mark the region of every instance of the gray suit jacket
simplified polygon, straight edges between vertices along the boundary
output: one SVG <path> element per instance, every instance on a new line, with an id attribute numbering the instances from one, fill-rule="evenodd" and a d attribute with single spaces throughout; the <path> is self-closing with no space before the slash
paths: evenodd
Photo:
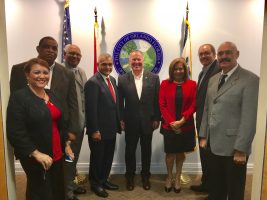
<path id="1" fill-rule="evenodd" d="M 247 154 L 248 156 L 251 152 L 251 144 L 255 135 L 258 93 L 259 79 L 255 74 L 238 66 L 238 67 L 217 93 L 219 80 L 221 74 L 219 73 L 215 75 L 210 79 L 209 83 L 202 120 L 199 136 L 203 138 L 209 138 L 211 151 L 216 155 L 225 156 L 233 156 L 234 150 L 238 150 Z"/>
<path id="2" fill-rule="evenodd" d="M 75 80 L 76 90 L 77 94 L 78 106 L 79 127 L 78 127 L 80 131 L 78 132 L 82 132 L 85 126 L 85 103 L 84 90 L 84 86 L 87 80 L 87 77 L 85 72 L 82 68 L 78 67 L 76 68 L 78 69 L 76 73 L 75 74 L 71 67 L 66 64 L 68 63 L 63 63 L 67 69 L 71 70 L 74 74 Z"/>
<path id="3" fill-rule="evenodd" d="M 143 82 L 141 98 L 139 100 L 136 88 L 134 78 L 131 71 L 127 73 L 118 77 L 118 85 L 120 97 L 121 109 L 121 116 L 125 123 L 125 131 L 127 132 L 132 131 L 130 132 L 135 132 L 136 128 L 141 124 L 142 128 L 146 134 L 152 134 L 153 130 L 151 121 L 160 121 L 160 114 L 158 100 L 159 86 L 160 84 L 158 75 L 156 75 L 150 72 L 144 71 L 143 76 Z"/>

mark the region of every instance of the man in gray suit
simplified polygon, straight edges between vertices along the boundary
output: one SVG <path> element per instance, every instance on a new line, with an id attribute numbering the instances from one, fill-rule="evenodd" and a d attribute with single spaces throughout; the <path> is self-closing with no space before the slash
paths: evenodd
<path id="1" fill-rule="evenodd" d="M 255 135 L 259 78 L 251 72 L 242 68 L 237 62 L 239 56 L 239 52 L 235 44 L 231 42 L 224 42 L 219 46 L 217 54 L 218 62 L 223 72 L 212 77 L 209 82 L 199 137 L 201 137 L 200 146 L 203 148 L 210 148 L 211 152 L 209 158 L 209 170 L 210 180 L 209 195 L 206 199 L 219 200 L 243 200 L 246 178 L 246 171 L 247 161 L 251 151 L 251 144 Z"/>
<path id="2" fill-rule="evenodd" d="M 74 154 L 74 158 L 73 162 L 69 162 L 65 161 L 64 166 L 65 179 L 66 189 L 66 195 L 68 200 L 79 200 L 75 195 L 87 193 L 85 189 L 77 185 L 74 181 L 76 174 L 76 167 L 80 152 L 84 134 L 85 122 L 85 103 L 84 90 L 84 86 L 87 80 L 86 74 L 83 69 L 78 66 L 82 57 L 80 48 L 77 45 L 71 44 L 65 46 L 64 53 L 64 63 L 65 67 L 74 73 L 78 104 L 78 115 L 79 113 L 78 120 L 78 131 L 76 135 L 76 140 L 71 143 L 71 147 Z"/>
<path id="3" fill-rule="evenodd" d="M 214 46 L 210 44 L 204 44 L 199 47 L 198 54 L 200 62 L 203 66 L 198 78 L 197 91 L 197 101 L 196 120 L 196 124 L 197 132 L 199 133 L 200 126 L 201 124 L 204 106 L 206 95 L 209 79 L 220 71 L 217 60 L 216 59 L 216 52 Z M 202 169 L 202 173 L 201 184 L 199 185 L 193 185 L 189 188 L 196 192 L 208 192 L 208 180 L 210 177 L 208 174 L 208 158 L 209 152 L 207 149 L 199 148 L 200 157 Z"/>
<path id="4" fill-rule="evenodd" d="M 133 70 L 123 75 L 118 77 L 118 85 L 120 96 L 122 122 L 122 128 L 125 128 L 125 134 L 126 148 L 125 152 L 126 172 L 126 186 L 128 190 L 134 190 L 134 177 L 136 169 L 136 150 L 139 139 L 140 139 L 142 168 L 141 172 L 143 187 L 146 191 L 150 189 L 150 184 L 149 180 L 150 174 L 151 150 L 151 144 L 153 131 L 158 128 L 159 125 L 160 115 L 158 103 L 159 81 L 159 77 L 152 73 L 144 70 L 144 57 L 141 51 L 134 51 L 130 53 L 129 59 L 129 63 L 132 69 Z"/>

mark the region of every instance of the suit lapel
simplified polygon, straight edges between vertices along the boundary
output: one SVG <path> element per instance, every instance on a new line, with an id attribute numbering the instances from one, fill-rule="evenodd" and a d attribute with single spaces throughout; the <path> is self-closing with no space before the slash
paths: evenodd
<path id="1" fill-rule="evenodd" d="M 139 101 L 139 100 L 136 87 L 134 77 L 132 73 L 133 72 L 129 72 L 128 77 L 129 85 L 129 89 L 133 92 L 131 92 L 135 97 L 138 101 Z"/>
<path id="2" fill-rule="evenodd" d="M 115 103 L 113 99 L 112 95 L 108 87 L 108 86 L 105 81 L 101 74 L 98 72 L 97 73 L 97 77 L 102 87 L 106 89 L 105 90 L 108 97 L 109 96 L 113 103 L 114 102 Z M 114 88 L 114 85 L 113 86 Z"/>
<path id="3" fill-rule="evenodd" d="M 50 89 L 53 91 L 55 91 L 58 85 L 58 83 L 62 80 L 59 80 L 55 77 L 62 77 L 57 75 L 57 74 L 61 73 L 60 69 L 61 68 L 57 66 L 57 63 L 55 63 L 55 65 L 53 69 L 53 71 L 51 83 Z"/>
<path id="4" fill-rule="evenodd" d="M 240 67 L 238 67 L 225 83 L 220 89 L 217 93 L 216 97 L 214 98 L 216 99 L 221 96 L 225 93 L 232 87 L 234 86 L 239 78 Z M 218 80 L 216 85 L 218 89 L 219 81 L 220 80 Z"/>
<path id="5" fill-rule="evenodd" d="M 206 81 L 208 81 L 214 69 L 217 64 L 217 60 L 215 60 L 210 67 L 204 77 L 203 80 L 202 80 L 200 85 L 198 86 L 198 90 L 201 90 L 203 86 L 204 86 Z M 200 81 L 199 79 L 198 82 Z"/>
<path id="6" fill-rule="evenodd" d="M 142 86 L 142 90 L 140 100 L 143 98 L 146 91 L 147 90 L 148 80 L 149 79 L 148 74 L 145 70 L 143 73 Z"/>
<path id="7" fill-rule="evenodd" d="M 82 75 L 81 74 L 79 69 L 77 72 L 78 73 L 74 73 L 75 75 L 75 80 L 79 85 L 83 87 Z"/>

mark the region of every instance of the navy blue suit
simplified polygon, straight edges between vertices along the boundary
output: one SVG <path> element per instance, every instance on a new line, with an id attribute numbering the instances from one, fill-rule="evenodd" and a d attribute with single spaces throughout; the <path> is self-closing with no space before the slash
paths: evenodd
<path id="1" fill-rule="evenodd" d="M 113 159 L 116 137 L 116 133 L 120 132 L 119 101 L 118 93 L 116 84 L 116 80 L 110 75 L 110 80 L 113 86 L 116 97 L 116 102 L 115 102 L 107 85 L 101 74 L 98 71 L 94 76 L 89 79 L 85 85 L 85 96 L 86 118 L 86 125 L 89 143 L 90 151 L 91 149 L 90 162 L 89 179 L 91 183 L 91 186 L 103 186 L 109 175 Z M 92 134 L 97 131 L 99 131 L 101 135 L 101 141 L 92 141 Z"/>

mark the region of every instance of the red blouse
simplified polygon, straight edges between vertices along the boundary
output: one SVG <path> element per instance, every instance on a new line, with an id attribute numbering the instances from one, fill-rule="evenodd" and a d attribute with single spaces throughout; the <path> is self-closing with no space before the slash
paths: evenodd
<path id="1" fill-rule="evenodd" d="M 56 161 L 61 159 L 63 154 L 62 151 L 61 144 L 61 140 L 59 131 L 58 127 L 57 122 L 59 119 L 61 115 L 61 113 L 59 109 L 53 104 L 49 101 L 48 101 L 47 105 L 50 111 L 52 119 L 52 143 L 53 157 L 53 161 Z"/>
<path id="2" fill-rule="evenodd" d="M 163 120 L 162 124 L 162 128 L 169 130 L 170 130 L 170 128 L 169 124 L 174 121 L 176 121 L 176 105 L 175 101 L 176 97 L 176 90 L 177 84 L 173 82 L 169 82 L 168 80 L 163 80 L 160 86 L 159 95 L 159 104 L 161 113 Z M 182 84 L 182 103 L 181 116 L 183 116 L 186 121 L 193 120 L 193 115 L 196 109 L 196 82 L 191 80 L 188 80 L 183 83 Z M 193 129 L 195 127 L 181 127 L 181 131 L 185 131 L 189 129 Z"/>

